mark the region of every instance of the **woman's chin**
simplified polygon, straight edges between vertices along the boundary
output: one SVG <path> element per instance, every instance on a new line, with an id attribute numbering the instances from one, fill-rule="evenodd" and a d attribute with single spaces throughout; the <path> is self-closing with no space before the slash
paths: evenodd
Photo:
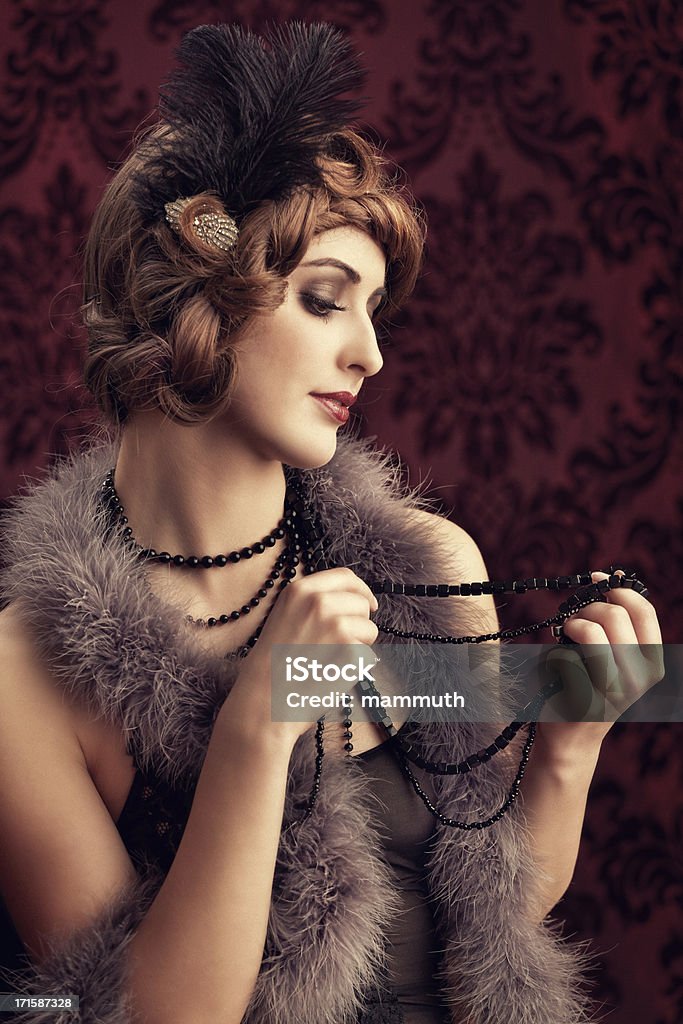
<path id="1" fill-rule="evenodd" d="M 317 438 L 314 443 L 310 438 L 298 445 L 293 447 L 287 452 L 287 456 L 282 459 L 283 463 L 292 467 L 304 470 L 320 468 L 330 462 L 335 454 L 337 446 L 337 434 L 332 432 L 329 438 Z"/>

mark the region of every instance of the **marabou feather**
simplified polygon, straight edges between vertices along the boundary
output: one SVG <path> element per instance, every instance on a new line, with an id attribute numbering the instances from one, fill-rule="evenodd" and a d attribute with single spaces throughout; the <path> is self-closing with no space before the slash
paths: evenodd
<path id="1" fill-rule="evenodd" d="M 200 773 L 215 714 L 235 679 L 235 664 L 205 652 L 179 610 L 152 593 L 134 556 L 113 540 L 105 543 L 97 516 L 97 493 L 107 469 L 115 462 L 116 450 L 108 446 L 77 458 L 17 502 L 5 524 L 3 547 L 7 568 L 0 588 L 7 599 L 16 599 L 58 684 L 135 740 L 140 762 L 171 781 Z M 315 751 L 310 733 L 300 737 L 292 754 L 264 959 L 243 1024 L 350 1024 L 357 1020 L 367 995 L 381 984 L 387 926 L 395 906 L 395 894 L 373 818 L 373 798 L 360 765 L 333 748 L 327 751 L 316 810 L 302 827 L 294 824 L 298 803 L 309 795 Z M 439 826 L 427 864 L 427 887 L 435 898 L 437 938 L 443 953 L 444 993 L 456 1024 L 585 1024 L 592 1019 L 581 992 L 582 951 L 561 939 L 558 927 L 533 923 L 528 912 L 539 882 L 521 807 L 517 805 L 490 830 L 462 833 Z M 395 461 L 368 443 L 340 435 L 336 454 L 327 466 L 302 473 L 305 495 L 321 517 L 329 561 L 354 568 L 362 578 L 440 580 L 457 566 L 435 542 L 428 526 L 405 515 L 418 498 L 401 490 Z M 135 888 L 75 936 L 46 962 L 10 987 L 22 993 L 80 994 L 82 1024 L 132 1024 L 122 992 L 128 938 L 142 914 L 142 890 Z M 482 816 L 501 804 L 510 780 L 496 757 L 476 773 L 434 778 L 437 805 L 453 817 Z M 476 632 L 466 601 L 454 608 L 448 601 L 381 595 L 378 618 L 398 628 L 434 632 Z M 479 723 L 439 722 L 417 726 L 415 742 L 431 761 L 458 760 L 491 741 L 491 728 Z M 380 1024 L 395 1020 L 396 1006 L 382 1005 L 364 1019 Z M 50 1024 L 72 1024 L 73 1015 L 50 1012 Z M 37 1010 L 20 1018 L 30 1024 L 48 1020 Z M 457 683 L 452 672 L 435 683 L 447 690 Z"/>

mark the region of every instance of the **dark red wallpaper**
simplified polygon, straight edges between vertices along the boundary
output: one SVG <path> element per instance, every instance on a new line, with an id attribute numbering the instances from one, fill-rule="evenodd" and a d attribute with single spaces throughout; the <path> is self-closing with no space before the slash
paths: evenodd
<path id="1" fill-rule="evenodd" d="M 0 6 L 3 102 L 0 112 L 0 305 L 2 309 L 0 490 L 5 497 L 83 434 L 92 418 L 78 377 L 83 336 L 78 323 L 80 246 L 99 195 L 137 126 L 149 114 L 181 33 L 202 21 L 239 20 L 255 28 L 272 18 L 326 19 L 349 31 L 370 69 L 368 119 L 408 174 L 429 215 L 430 238 L 424 278 L 393 331 L 382 374 L 364 386 L 363 429 L 402 454 L 413 482 L 428 478 L 432 496 L 479 541 L 492 578 L 575 572 L 619 561 L 646 579 L 669 642 L 680 641 L 683 604 L 683 448 L 681 428 L 683 405 L 683 5 L 677 0 L 286 0 L 136 0 L 8 0 Z M 675 1024 L 683 1019 L 683 819 L 681 726 L 619 725 L 610 734 L 593 787 L 576 881 L 560 908 L 571 934 L 595 939 L 595 991 L 614 1024 Z M 499 610 L 506 626 L 529 621 L 536 606 L 522 597 Z"/>

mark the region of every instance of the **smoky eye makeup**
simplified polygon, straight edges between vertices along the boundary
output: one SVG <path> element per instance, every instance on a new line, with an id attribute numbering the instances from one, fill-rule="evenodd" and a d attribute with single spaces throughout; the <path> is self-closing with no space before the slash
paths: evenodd
<path id="1" fill-rule="evenodd" d="M 334 311 L 345 311 L 347 307 L 339 305 L 332 300 L 324 296 L 311 291 L 300 291 L 299 296 L 305 308 L 313 314 L 324 318 L 328 316 Z"/>
<path id="2" fill-rule="evenodd" d="M 328 279 L 307 282 L 299 287 L 298 294 L 301 302 L 307 310 L 323 318 L 336 311 L 341 312 L 345 311 L 350 307 L 345 305 L 342 296 L 349 285 L 346 281 L 332 281 Z M 370 296 L 374 307 L 370 311 L 370 316 L 373 320 L 379 316 L 386 303 L 386 298 L 382 296 Z"/>

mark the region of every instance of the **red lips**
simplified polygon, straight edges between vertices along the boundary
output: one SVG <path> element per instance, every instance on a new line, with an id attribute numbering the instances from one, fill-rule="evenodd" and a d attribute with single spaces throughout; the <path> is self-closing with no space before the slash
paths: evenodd
<path id="1" fill-rule="evenodd" d="M 339 391 L 341 392 L 329 393 L 313 393 L 316 397 L 333 399 L 348 407 L 352 406 L 357 401 L 357 396 L 347 391 Z"/>

